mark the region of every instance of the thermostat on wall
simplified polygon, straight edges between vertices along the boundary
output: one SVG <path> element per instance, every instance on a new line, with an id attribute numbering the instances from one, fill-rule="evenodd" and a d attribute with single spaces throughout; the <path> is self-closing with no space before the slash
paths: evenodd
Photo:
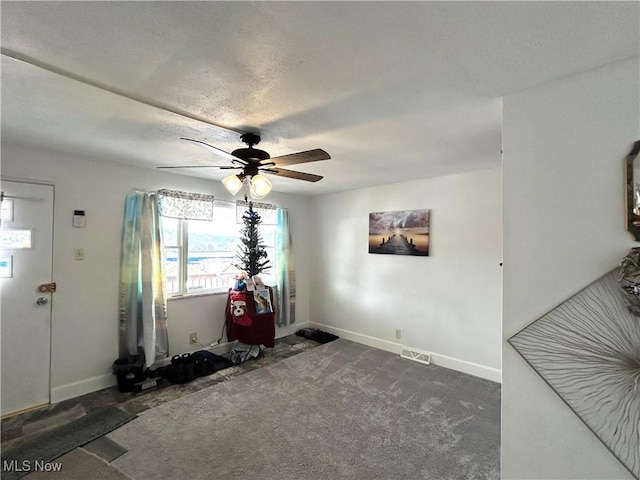
<path id="1" fill-rule="evenodd" d="M 73 226 L 76 227 L 80 228 L 85 226 L 85 211 L 83 210 L 74 210 L 73 221 Z"/>

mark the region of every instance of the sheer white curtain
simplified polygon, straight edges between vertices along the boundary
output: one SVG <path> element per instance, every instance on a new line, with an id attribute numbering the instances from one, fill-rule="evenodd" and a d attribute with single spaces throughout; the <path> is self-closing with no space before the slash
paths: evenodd
<path id="1" fill-rule="evenodd" d="M 296 296 L 294 255 L 290 221 L 290 216 L 287 209 L 278 208 L 277 211 L 276 259 L 277 277 L 277 286 L 276 293 L 277 301 L 276 324 L 279 326 L 285 326 L 295 323 L 295 300 Z"/>
<path id="2" fill-rule="evenodd" d="M 147 368 L 168 355 L 168 342 L 163 253 L 158 211 L 158 196 L 156 192 L 136 191 L 130 193 L 126 198 L 122 237 L 122 248 L 120 282 L 119 316 L 121 336 L 121 355 L 137 355 L 140 349 L 144 352 Z"/>

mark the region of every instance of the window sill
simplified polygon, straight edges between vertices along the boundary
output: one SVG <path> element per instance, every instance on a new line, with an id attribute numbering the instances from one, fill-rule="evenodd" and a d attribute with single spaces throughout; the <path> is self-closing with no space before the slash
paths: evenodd
<path id="1" fill-rule="evenodd" d="M 200 297 L 222 295 L 227 295 L 228 290 L 215 290 L 217 291 L 212 291 L 193 293 L 179 294 L 175 294 L 167 297 L 167 301 L 171 301 L 178 300 L 195 298 Z"/>
<path id="2" fill-rule="evenodd" d="M 186 299 L 201 297 L 209 296 L 224 295 L 228 295 L 228 287 L 227 289 L 221 290 L 210 291 L 193 293 L 181 294 L 174 294 L 167 297 L 167 300 L 170 301 Z M 271 288 L 275 290 L 277 288 L 275 284 L 265 283 L 266 286 Z"/>

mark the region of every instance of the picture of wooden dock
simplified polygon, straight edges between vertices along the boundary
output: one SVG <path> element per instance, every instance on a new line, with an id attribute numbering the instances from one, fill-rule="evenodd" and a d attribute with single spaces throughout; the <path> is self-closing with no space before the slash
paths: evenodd
<path id="1" fill-rule="evenodd" d="M 369 253 L 401 255 L 429 256 L 429 242 L 430 210 L 406 210 L 404 211 L 382 212 L 370 213 L 369 224 Z"/>

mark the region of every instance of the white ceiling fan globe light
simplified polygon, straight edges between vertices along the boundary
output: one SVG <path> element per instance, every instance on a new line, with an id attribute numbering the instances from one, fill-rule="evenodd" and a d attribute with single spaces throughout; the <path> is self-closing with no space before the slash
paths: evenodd
<path id="1" fill-rule="evenodd" d="M 249 190 L 250 196 L 252 200 L 259 200 L 263 199 L 266 195 L 259 195 L 256 191 L 252 185 L 251 185 Z"/>
<path id="2" fill-rule="evenodd" d="M 225 188 L 233 195 L 237 194 L 243 186 L 243 182 L 238 176 L 234 174 L 226 177 L 221 180 Z"/>
<path id="3" fill-rule="evenodd" d="M 258 174 L 252 177 L 250 184 L 250 193 L 253 199 L 260 199 L 265 197 L 271 190 L 272 186 L 269 180 L 265 176 Z"/>

